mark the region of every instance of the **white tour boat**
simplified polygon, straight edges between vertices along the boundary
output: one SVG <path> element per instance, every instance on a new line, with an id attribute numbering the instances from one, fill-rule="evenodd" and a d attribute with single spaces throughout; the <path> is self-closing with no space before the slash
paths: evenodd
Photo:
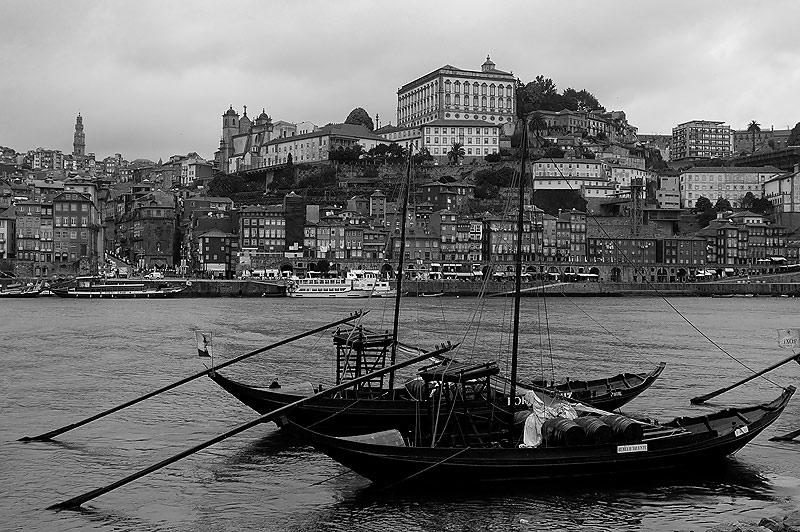
<path id="1" fill-rule="evenodd" d="M 388 280 L 383 280 L 378 270 L 350 270 L 344 278 L 340 277 L 328 278 L 319 277 L 291 278 L 287 280 L 287 296 L 292 297 L 315 298 L 328 298 L 332 297 L 347 298 L 392 297 L 396 296 L 396 291 L 392 289 Z"/>

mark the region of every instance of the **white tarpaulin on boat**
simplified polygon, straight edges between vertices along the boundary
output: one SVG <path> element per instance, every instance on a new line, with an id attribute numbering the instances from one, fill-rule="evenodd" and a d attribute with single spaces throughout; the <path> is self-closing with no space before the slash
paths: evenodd
<path id="1" fill-rule="evenodd" d="M 523 431 L 523 447 L 538 447 L 542 441 L 542 425 L 549 419 L 559 418 L 574 419 L 578 417 L 575 409 L 567 402 L 554 398 L 548 398 L 550 404 L 546 404 L 535 392 L 529 391 L 523 398 L 524 403 L 528 405 L 530 413 L 526 419 Z"/>

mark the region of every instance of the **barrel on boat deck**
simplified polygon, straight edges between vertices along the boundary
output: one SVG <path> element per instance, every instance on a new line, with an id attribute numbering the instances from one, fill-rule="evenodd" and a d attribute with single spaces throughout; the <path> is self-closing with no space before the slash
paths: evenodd
<path id="1" fill-rule="evenodd" d="M 613 437 L 613 431 L 610 425 L 607 424 L 597 417 L 593 416 L 586 416 L 584 417 L 579 417 L 574 420 L 573 421 L 585 431 L 588 442 L 598 444 L 605 444 L 611 442 Z"/>
<path id="2" fill-rule="evenodd" d="M 613 441 L 621 443 L 634 443 L 643 440 L 643 428 L 640 424 L 627 417 L 619 415 L 613 414 L 609 415 L 601 416 L 600 419 L 611 427 L 613 435 Z"/>
<path id="3" fill-rule="evenodd" d="M 545 421 L 542 426 L 542 435 L 548 446 L 575 446 L 584 444 L 586 440 L 586 434 L 584 429 L 573 421 L 565 418 L 553 418 Z"/>

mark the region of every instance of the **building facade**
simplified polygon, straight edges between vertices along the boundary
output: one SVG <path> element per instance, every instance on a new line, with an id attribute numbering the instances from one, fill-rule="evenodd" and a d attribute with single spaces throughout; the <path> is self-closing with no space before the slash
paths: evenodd
<path id="1" fill-rule="evenodd" d="M 720 198 L 728 200 L 733 208 L 741 207 L 743 198 L 748 192 L 757 198 L 763 197 L 766 182 L 783 173 L 778 168 L 768 166 L 764 167 L 693 167 L 680 173 L 681 203 L 681 208 L 693 208 L 700 197 L 707 197 L 713 204 Z"/>
<path id="2" fill-rule="evenodd" d="M 796 213 L 800 212 L 800 165 L 795 165 L 795 171 L 778 175 L 765 181 L 764 186 L 764 195 L 770 202 L 777 213 Z"/>
<path id="3" fill-rule="evenodd" d="M 496 69 L 494 64 L 488 56 L 480 71 L 463 70 L 450 65 L 446 65 L 402 86 L 398 91 L 397 124 L 400 128 L 417 127 L 439 120 L 454 120 L 458 121 L 479 120 L 499 125 L 512 122 L 515 115 L 516 97 L 516 79 L 513 74 Z"/>
<path id="4" fill-rule="evenodd" d="M 675 126 L 672 131 L 672 144 L 670 150 L 670 158 L 674 161 L 686 159 L 726 158 L 732 156 L 732 138 L 730 126 L 720 121 L 692 120 Z"/>

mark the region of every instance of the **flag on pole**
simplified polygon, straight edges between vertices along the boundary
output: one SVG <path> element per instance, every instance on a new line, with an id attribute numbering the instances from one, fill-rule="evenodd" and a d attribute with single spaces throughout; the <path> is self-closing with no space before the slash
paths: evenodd
<path id="1" fill-rule="evenodd" d="M 789 329 L 777 329 L 778 337 L 778 345 L 783 348 L 792 349 L 798 349 L 800 346 L 800 328 L 793 328 Z"/>
<path id="2" fill-rule="evenodd" d="M 206 333 L 199 331 L 195 331 L 196 335 L 196 338 L 198 354 L 201 357 L 212 357 L 212 336 L 211 332 Z"/>

